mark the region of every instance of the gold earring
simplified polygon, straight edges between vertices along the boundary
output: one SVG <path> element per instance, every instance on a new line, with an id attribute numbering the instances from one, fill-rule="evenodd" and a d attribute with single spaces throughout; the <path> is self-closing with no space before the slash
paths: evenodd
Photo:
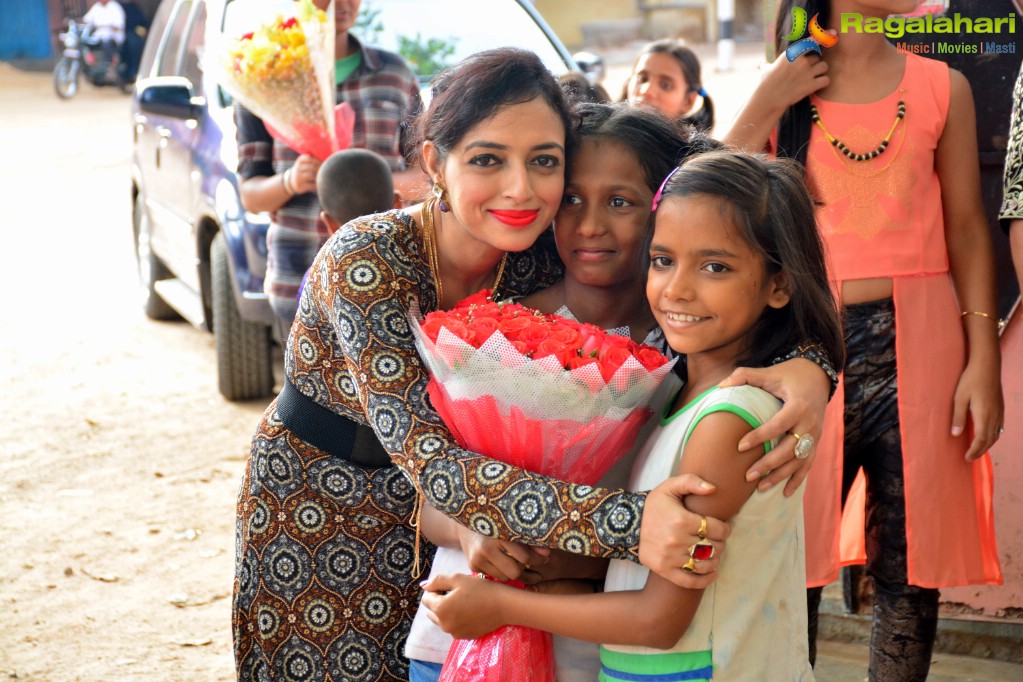
<path id="1" fill-rule="evenodd" d="M 437 199 L 440 210 L 445 213 L 450 211 L 450 207 L 448 203 L 448 197 L 446 188 L 436 180 L 433 184 L 432 192 Z"/>

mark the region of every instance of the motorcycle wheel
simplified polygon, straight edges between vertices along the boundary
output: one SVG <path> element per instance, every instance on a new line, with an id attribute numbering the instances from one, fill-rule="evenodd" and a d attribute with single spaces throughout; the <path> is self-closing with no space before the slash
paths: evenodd
<path id="1" fill-rule="evenodd" d="M 62 99 L 68 99 L 74 97 L 77 92 L 79 87 L 80 65 L 79 61 L 67 57 L 63 57 L 56 66 L 53 73 L 53 81 L 56 94 Z"/>

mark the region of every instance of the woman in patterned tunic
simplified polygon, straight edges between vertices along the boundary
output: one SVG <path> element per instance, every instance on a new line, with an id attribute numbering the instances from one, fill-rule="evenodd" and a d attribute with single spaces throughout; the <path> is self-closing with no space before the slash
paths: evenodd
<path id="1" fill-rule="evenodd" d="M 1023 65 L 1021 65 L 1014 88 L 1010 128 L 1003 175 L 1003 200 L 998 216 L 1001 227 L 1009 235 L 1013 262 L 1019 286 L 1023 290 Z"/>
<path id="2" fill-rule="evenodd" d="M 704 585 L 712 578 L 682 572 L 685 549 L 695 541 L 701 518 L 685 511 L 676 498 L 700 488 L 693 479 L 674 479 L 648 494 L 574 486 L 526 472 L 458 448 L 426 399 L 427 374 L 416 353 L 408 325 L 408 311 L 444 309 L 466 295 L 493 285 L 500 297 L 527 294 L 560 278 L 561 267 L 550 239 L 538 239 L 555 214 L 563 193 L 565 160 L 571 152 L 571 118 L 556 80 L 531 52 L 503 49 L 478 53 L 436 81 L 431 105 L 421 124 L 423 160 L 441 201 L 351 221 L 334 235 L 316 258 L 287 346 L 284 389 L 267 410 L 255 434 L 239 498 L 233 620 L 236 663 L 240 679 L 321 680 L 399 680 L 408 678 L 403 646 L 419 595 L 414 521 L 417 488 L 427 502 L 483 535 L 595 556 L 637 559 L 680 585 Z M 773 438 L 789 427 L 816 430 L 828 388 L 812 364 L 798 361 L 773 376 L 801 374 L 789 413 L 762 432 Z M 757 464 L 780 481 L 797 469 L 805 476 L 806 464 L 793 462 L 791 445 Z M 729 533 L 726 525 L 709 518 L 707 532 L 718 545 Z M 700 563 L 704 573 L 713 571 L 717 560 Z"/>

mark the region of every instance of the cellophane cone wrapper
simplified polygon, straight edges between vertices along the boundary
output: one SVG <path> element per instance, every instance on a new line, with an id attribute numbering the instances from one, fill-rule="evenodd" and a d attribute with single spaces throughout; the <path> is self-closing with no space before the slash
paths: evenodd
<path id="1" fill-rule="evenodd" d="M 214 51 L 214 58 L 209 60 L 215 78 L 236 100 L 263 120 L 271 134 L 299 153 L 313 155 L 322 160 L 343 147 L 337 139 L 334 99 L 334 23 L 312 5 L 311 0 L 297 0 L 293 17 L 276 16 L 246 36 L 228 37 Z"/>
<path id="2" fill-rule="evenodd" d="M 555 682 L 553 644 L 550 634 L 539 630 L 514 626 L 505 626 L 474 640 L 454 640 L 443 666 L 439 682 Z M 523 583 L 512 581 L 513 586 L 521 587 Z"/>

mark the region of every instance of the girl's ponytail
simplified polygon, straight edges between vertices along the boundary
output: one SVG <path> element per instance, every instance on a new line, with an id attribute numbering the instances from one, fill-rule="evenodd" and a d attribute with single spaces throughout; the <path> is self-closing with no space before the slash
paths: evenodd
<path id="1" fill-rule="evenodd" d="M 794 159 L 805 167 L 812 123 L 811 119 L 809 96 L 788 108 L 779 121 L 777 131 L 777 156 Z M 792 9 L 798 7 L 805 8 L 808 17 L 819 15 L 819 23 L 823 26 L 830 24 L 830 0 L 782 0 L 779 4 L 775 27 L 775 55 L 781 55 L 787 46 L 783 36 L 787 36 L 792 30 Z"/>
<path id="2" fill-rule="evenodd" d="M 714 124 L 714 107 L 713 102 L 708 93 L 702 87 L 698 87 L 697 93 L 702 99 L 702 107 L 692 115 L 682 118 L 682 122 L 691 125 L 701 132 L 709 132 Z"/>

